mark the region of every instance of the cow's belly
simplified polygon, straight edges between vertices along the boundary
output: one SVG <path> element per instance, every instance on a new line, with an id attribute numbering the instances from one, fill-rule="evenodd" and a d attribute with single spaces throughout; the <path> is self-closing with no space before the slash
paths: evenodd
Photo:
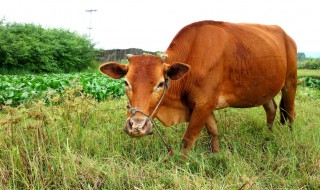
<path id="1" fill-rule="evenodd" d="M 220 96 L 218 100 L 217 107 L 216 105 L 215 109 L 220 109 L 228 107 L 242 108 L 246 108 L 259 106 L 264 104 L 270 101 L 276 94 L 271 94 L 273 95 L 270 95 L 258 98 L 253 99 L 249 99 L 245 97 L 241 99 L 239 97 L 231 96 Z"/>
<path id="2" fill-rule="evenodd" d="M 273 56 L 269 55 L 264 58 L 257 59 L 254 61 L 241 62 L 237 64 L 230 64 L 228 69 L 224 69 L 225 74 L 223 76 L 223 81 L 219 84 L 222 88 L 219 88 L 218 96 L 218 100 L 216 104 L 216 109 L 220 109 L 226 107 L 237 107 L 242 108 L 259 106 L 264 104 L 271 100 L 275 96 L 276 96 L 284 85 L 286 74 L 286 62 L 279 56 L 271 57 Z"/>
<path id="3" fill-rule="evenodd" d="M 234 89 L 231 91 L 229 90 L 225 92 L 222 92 L 219 97 L 215 109 L 219 109 L 229 107 L 243 108 L 254 107 L 262 105 L 268 102 L 277 95 L 280 91 L 284 84 L 284 78 L 283 80 L 279 80 L 276 82 L 274 81 L 270 82 L 262 83 L 258 86 L 254 86 L 250 84 L 244 84 L 240 86 L 234 86 L 229 89 Z"/>

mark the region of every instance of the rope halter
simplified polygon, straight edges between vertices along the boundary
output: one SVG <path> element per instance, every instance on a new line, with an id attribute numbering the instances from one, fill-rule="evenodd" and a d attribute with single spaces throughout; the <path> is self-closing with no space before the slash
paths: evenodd
<path id="1" fill-rule="evenodd" d="M 129 119 L 130 119 L 138 112 L 139 112 L 146 116 L 147 118 L 142 126 L 143 126 L 149 121 L 151 121 L 152 125 L 153 126 L 154 126 L 156 130 L 159 134 L 159 136 L 162 141 L 166 147 L 169 154 L 172 155 L 173 153 L 173 149 L 166 143 L 162 137 L 158 128 L 156 124 L 152 119 L 154 115 L 158 109 L 160 105 L 163 100 L 165 94 L 170 85 L 170 82 L 168 78 L 165 78 L 165 84 L 163 92 L 160 99 L 159 100 L 154 110 L 153 111 L 150 116 L 141 110 L 132 106 L 130 103 L 129 97 L 128 100 L 127 108 L 128 108 L 131 115 Z"/>
<path id="2" fill-rule="evenodd" d="M 165 93 L 169 87 L 170 86 L 170 82 L 168 78 L 165 78 L 165 84 L 163 92 L 160 99 L 157 104 L 155 108 L 151 114 L 150 116 L 141 110 L 132 106 L 130 103 L 129 98 L 128 99 L 127 107 L 129 110 L 129 111 L 131 114 L 130 118 L 134 116 L 137 112 L 139 112 L 146 116 L 147 117 L 146 122 L 151 121 L 154 115 L 158 109 L 160 105 L 163 100 Z"/>

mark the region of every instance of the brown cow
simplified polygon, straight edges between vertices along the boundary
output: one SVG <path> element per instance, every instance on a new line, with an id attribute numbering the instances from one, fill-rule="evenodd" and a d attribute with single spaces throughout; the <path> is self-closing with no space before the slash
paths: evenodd
<path id="1" fill-rule="evenodd" d="M 213 152 L 219 151 L 217 123 L 212 111 L 228 107 L 245 108 L 263 105 L 267 116 L 267 123 L 270 129 L 275 117 L 277 106 L 273 98 L 282 90 L 282 97 L 280 103 L 281 124 L 284 124 L 288 118 L 291 128 L 295 115 L 295 96 L 297 84 L 296 47 L 295 42 L 279 27 L 254 24 L 236 24 L 224 22 L 206 21 L 201 21 L 186 26 L 177 34 L 165 52 L 161 57 L 149 55 L 128 55 L 129 65 L 124 65 L 113 62 L 103 64 L 100 68 L 101 72 L 113 78 L 118 79 L 125 76 L 125 88 L 129 103 L 128 118 L 124 129 L 130 136 L 141 137 L 152 132 L 152 126 L 150 120 L 155 117 L 161 121 L 164 125 L 169 126 L 184 122 L 190 122 L 183 138 L 182 143 L 183 153 L 187 154 L 192 147 L 198 135 L 205 126 L 209 134 L 212 135 L 211 148 Z"/>

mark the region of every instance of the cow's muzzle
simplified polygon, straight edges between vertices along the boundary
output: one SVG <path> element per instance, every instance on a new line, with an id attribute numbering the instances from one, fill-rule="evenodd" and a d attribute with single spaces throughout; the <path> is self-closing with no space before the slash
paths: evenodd
<path id="1" fill-rule="evenodd" d="M 152 124 L 150 120 L 146 117 L 129 117 L 126 122 L 125 128 L 124 129 L 126 133 L 132 137 L 142 137 L 146 135 L 150 135 L 153 133 L 152 130 Z"/>

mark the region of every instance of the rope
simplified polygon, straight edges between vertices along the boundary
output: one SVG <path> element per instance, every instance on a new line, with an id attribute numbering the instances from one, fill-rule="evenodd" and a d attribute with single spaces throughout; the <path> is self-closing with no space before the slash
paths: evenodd
<path id="1" fill-rule="evenodd" d="M 159 129 L 158 128 L 158 127 L 154 121 L 152 120 L 151 119 L 152 124 L 156 130 L 158 134 L 158 136 L 159 136 L 161 140 L 164 144 L 165 145 L 167 150 L 170 155 L 172 155 L 174 152 L 173 148 L 167 144 L 163 138 L 162 137 Z"/>

